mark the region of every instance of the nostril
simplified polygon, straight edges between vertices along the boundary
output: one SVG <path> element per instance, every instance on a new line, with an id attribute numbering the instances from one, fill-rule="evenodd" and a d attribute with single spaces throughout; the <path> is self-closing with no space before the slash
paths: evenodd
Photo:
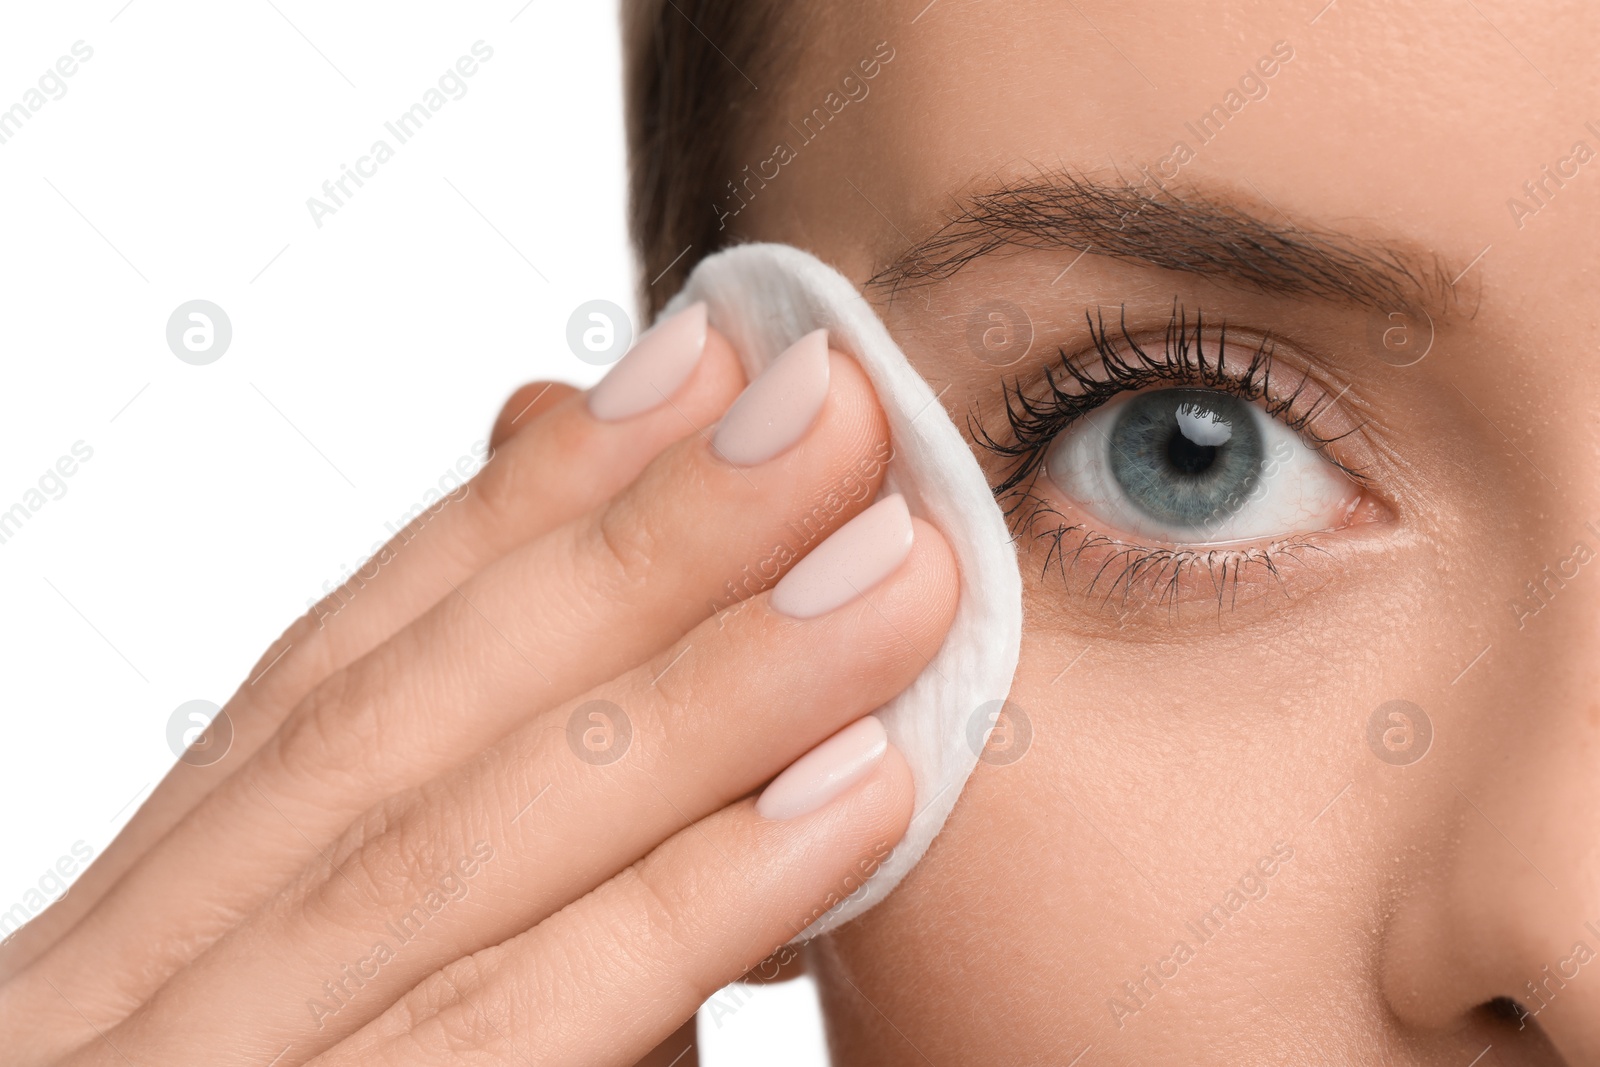
<path id="1" fill-rule="evenodd" d="M 1524 1004 L 1510 997 L 1500 996 L 1484 1003 L 1474 1013 L 1478 1018 L 1498 1030 L 1511 1031 L 1515 1036 L 1511 1044 L 1521 1058 L 1513 1062 L 1564 1067 L 1568 1062 L 1555 1047 L 1546 1031 L 1542 1028 L 1535 1016 Z"/>
<path id="2" fill-rule="evenodd" d="M 1485 1015 L 1491 1019 L 1498 1022 L 1503 1021 L 1521 1024 L 1522 1020 L 1529 1015 L 1527 1009 L 1514 999 L 1502 996 L 1495 998 L 1484 1005 L 1482 1009 Z"/>

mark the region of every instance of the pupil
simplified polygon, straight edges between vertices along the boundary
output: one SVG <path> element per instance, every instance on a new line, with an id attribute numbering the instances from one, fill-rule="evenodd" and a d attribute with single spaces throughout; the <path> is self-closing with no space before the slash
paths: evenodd
<path id="1" fill-rule="evenodd" d="M 1180 431 L 1172 433 L 1167 442 L 1166 453 L 1169 463 L 1180 474 L 1190 476 L 1201 474 L 1208 470 L 1214 462 L 1219 449 L 1215 446 L 1197 444 Z"/>
<path id="2" fill-rule="evenodd" d="M 1147 516 L 1172 529 L 1193 530 L 1207 534 L 1239 511 L 1257 485 L 1265 451 L 1257 417 L 1245 401 L 1213 389 L 1166 389 L 1131 396 L 1107 436 L 1107 461 L 1112 475 L 1127 500 Z"/>

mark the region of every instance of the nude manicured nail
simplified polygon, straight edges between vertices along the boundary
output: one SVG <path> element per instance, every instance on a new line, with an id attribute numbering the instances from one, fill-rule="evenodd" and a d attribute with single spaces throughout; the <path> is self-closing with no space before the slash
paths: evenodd
<path id="1" fill-rule="evenodd" d="M 753 466 L 773 458 L 797 443 L 814 422 L 827 397 L 830 365 L 826 329 L 818 329 L 802 337 L 776 358 L 737 398 L 720 422 L 712 441 L 713 448 L 725 459 L 738 466 Z"/>
<path id="2" fill-rule="evenodd" d="M 775 586 L 768 601 L 773 609 L 790 617 L 808 619 L 830 612 L 854 599 L 893 573 L 907 557 L 913 545 L 914 531 L 903 496 L 895 494 L 877 502 L 844 525 L 803 558 Z"/>
<path id="3" fill-rule="evenodd" d="M 591 415 L 603 421 L 617 421 L 637 416 L 660 405 L 688 379 L 698 364 L 704 349 L 707 327 L 707 306 L 702 301 L 678 312 L 658 324 L 642 336 L 634 346 L 589 393 L 587 402 Z"/>
<path id="4" fill-rule="evenodd" d="M 816 811 L 866 777 L 881 760 L 889 746 L 884 728 L 877 718 L 868 715 L 840 731 L 797 760 L 768 785 L 757 800 L 756 811 L 767 820 L 786 820 L 800 817 Z"/>

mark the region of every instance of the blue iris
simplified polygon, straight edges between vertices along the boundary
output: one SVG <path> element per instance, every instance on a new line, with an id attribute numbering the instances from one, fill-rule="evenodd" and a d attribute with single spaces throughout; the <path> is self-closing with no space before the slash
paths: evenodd
<path id="1" fill-rule="evenodd" d="M 1136 395 L 1124 404 L 1109 434 L 1109 456 L 1112 473 L 1129 500 L 1150 517 L 1162 523 L 1187 529 L 1217 525 L 1237 511 L 1249 498 L 1263 472 L 1264 444 L 1249 404 L 1230 394 L 1200 389 L 1169 389 Z"/>

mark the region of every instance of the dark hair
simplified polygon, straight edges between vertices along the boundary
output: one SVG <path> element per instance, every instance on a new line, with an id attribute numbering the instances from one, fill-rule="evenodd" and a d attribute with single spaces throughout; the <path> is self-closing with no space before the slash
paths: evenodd
<path id="1" fill-rule="evenodd" d="M 629 161 L 629 229 L 639 258 L 639 307 L 651 319 L 682 284 L 695 263 L 729 242 L 733 231 L 722 226 L 715 208 L 721 186 L 735 175 L 739 149 L 761 114 L 763 90 L 769 97 L 777 88 L 772 72 L 783 5 L 762 0 L 622 0 L 625 128 Z M 762 90 L 752 86 L 744 71 L 761 71 Z"/>

